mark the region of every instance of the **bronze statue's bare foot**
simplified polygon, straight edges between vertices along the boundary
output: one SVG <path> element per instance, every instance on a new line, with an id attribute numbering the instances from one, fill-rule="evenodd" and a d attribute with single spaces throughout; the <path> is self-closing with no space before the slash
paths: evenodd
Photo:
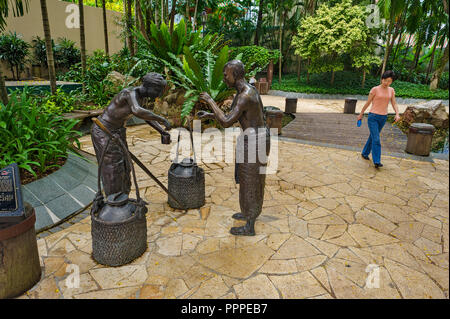
<path id="1" fill-rule="evenodd" d="M 232 227 L 230 231 L 231 234 L 237 236 L 255 236 L 255 232 L 254 227 L 252 227 L 247 224 L 247 225 L 240 227 Z"/>
<path id="2" fill-rule="evenodd" d="M 248 219 L 241 213 L 237 213 L 235 214 L 231 217 L 237 220 L 242 220 L 246 221 Z"/>

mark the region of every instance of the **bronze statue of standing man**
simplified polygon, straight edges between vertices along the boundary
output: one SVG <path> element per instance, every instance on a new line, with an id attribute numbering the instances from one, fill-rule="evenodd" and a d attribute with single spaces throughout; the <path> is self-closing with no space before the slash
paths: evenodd
<path id="1" fill-rule="evenodd" d="M 235 175 L 236 183 L 240 184 L 239 197 L 241 212 L 233 215 L 235 219 L 247 221 L 246 225 L 241 227 L 233 227 L 230 231 L 232 235 L 255 236 L 255 222 L 262 210 L 266 175 L 264 170 L 270 150 L 270 133 L 265 124 L 263 112 L 263 104 L 259 94 L 253 86 L 249 85 L 245 79 L 245 67 L 241 61 L 234 60 L 227 63 L 224 68 L 224 80 L 228 87 L 236 89 L 237 93 L 233 101 L 231 112 L 226 116 L 210 96 L 206 93 L 200 94 L 200 100 L 208 105 L 215 114 L 202 111 L 197 113 L 199 119 L 216 118 L 224 128 L 231 127 L 234 123 L 239 122 L 243 132 L 238 138 L 236 152 L 236 168 Z"/>

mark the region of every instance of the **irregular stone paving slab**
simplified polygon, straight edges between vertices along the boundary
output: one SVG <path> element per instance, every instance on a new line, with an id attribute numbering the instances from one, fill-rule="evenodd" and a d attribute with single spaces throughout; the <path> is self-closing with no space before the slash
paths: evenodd
<path id="1" fill-rule="evenodd" d="M 339 150 L 281 141 L 279 145 L 279 165 L 277 174 L 268 175 L 263 211 L 256 223 L 256 237 L 234 237 L 229 232 L 231 227 L 244 224 L 230 217 L 239 210 L 239 187 L 234 184 L 234 164 L 221 163 L 198 163 L 205 169 L 206 207 L 185 212 L 169 209 L 166 196 L 141 170 L 136 171 L 142 191 L 149 203 L 147 216 L 148 250 L 131 264 L 117 268 L 98 265 L 92 258 L 91 222 L 87 211 L 59 231 L 42 233 L 38 246 L 43 273 L 42 281 L 19 298 L 231 298 L 430 298 L 448 298 L 448 232 L 448 190 L 442 188 L 449 176 L 448 162 L 435 160 L 433 164 L 383 156 L 384 168 L 378 171 L 361 159 L 358 152 Z M 170 146 L 161 146 L 158 135 L 149 134 L 148 126 L 128 128 L 128 142 L 132 151 L 166 184 L 170 160 Z M 70 263 L 80 266 L 80 288 L 71 290 L 65 285 Z M 81 138 L 83 148 L 92 150 L 90 135 Z M 375 273 L 379 274 L 378 288 L 373 287 Z"/>
<path id="2" fill-rule="evenodd" d="M 139 266 L 124 266 L 117 268 L 108 268 L 94 269 L 89 272 L 94 279 L 100 286 L 103 289 L 108 289 L 124 287 L 133 286 L 137 286 L 144 283 L 147 277 L 147 272 L 145 266 L 141 265 Z"/>
<path id="3" fill-rule="evenodd" d="M 270 279 L 274 284 L 280 292 L 283 299 L 301 299 L 321 295 L 327 293 L 327 292 L 317 280 L 308 272 L 304 272 L 295 275 L 279 276 L 269 276 Z"/>
<path id="4" fill-rule="evenodd" d="M 431 299 L 440 298 L 445 298 L 445 296 L 441 289 L 427 276 L 424 274 L 401 265 L 385 257 L 385 264 L 388 271 L 398 288 L 403 298 Z"/>
<path id="5" fill-rule="evenodd" d="M 213 278 L 208 280 L 201 284 L 197 291 L 188 298 L 193 299 L 216 299 L 226 294 L 229 290 L 228 285 L 227 287 L 220 276 L 216 276 Z"/>
<path id="6" fill-rule="evenodd" d="M 244 281 L 240 284 L 233 286 L 237 296 L 240 299 L 279 299 L 279 294 L 273 284 L 266 275 L 258 275 Z"/>
<path id="7" fill-rule="evenodd" d="M 361 247 L 365 247 L 374 245 L 378 245 L 390 243 L 397 242 L 398 240 L 392 237 L 376 231 L 364 225 L 358 224 L 354 224 L 349 226 L 348 232 L 352 238 L 356 240 Z"/>
<path id="8" fill-rule="evenodd" d="M 292 259 L 302 257 L 307 257 L 317 255 L 321 252 L 312 245 L 303 239 L 295 235 L 294 235 L 283 244 L 275 255 L 273 255 L 271 259 Z"/>
<path id="9" fill-rule="evenodd" d="M 200 255 L 195 258 L 203 265 L 219 273 L 236 278 L 247 278 L 258 269 L 273 255 L 274 251 L 263 243 L 258 243 L 254 246 L 235 249 L 229 249 L 218 252 L 205 255 Z"/>

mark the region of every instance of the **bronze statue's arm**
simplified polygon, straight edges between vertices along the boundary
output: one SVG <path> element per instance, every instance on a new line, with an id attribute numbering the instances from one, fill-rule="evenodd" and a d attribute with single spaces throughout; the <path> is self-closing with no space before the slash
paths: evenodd
<path id="1" fill-rule="evenodd" d="M 246 107 L 246 102 L 244 98 L 238 98 L 236 105 L 233 107 L 231 112 L 226 116 L 223 111 L 219 108 L 213 99 L 206 94 L 200 96 L 200 99 L 206 102 L 214 112 L 215 118 L 219 121 L 221 125 L 225 128 L 231 127 L 232 125 L 238 121 Z"/>
<path id="2" fill-rule="evenodd" d="M 158 132 L 162 135 L 164 135 L 168 134 L 168 132 L 164 130 L 164 128 L 156 121 L 145 121 Z"/>
<path id="3" fill-rule="evenodd" d="M 162 124 L 168 129 L 170 128 L 170 124 L 167 119 L 164 118 L 152 112 L 141 107 L 138 102 L 134 91 L 132 91 L 129 95 L 129 101 L 131 105 L 131 110 L 133 114 L 133 115 L 146 121 L 154 121 L 158 122 Z"/>

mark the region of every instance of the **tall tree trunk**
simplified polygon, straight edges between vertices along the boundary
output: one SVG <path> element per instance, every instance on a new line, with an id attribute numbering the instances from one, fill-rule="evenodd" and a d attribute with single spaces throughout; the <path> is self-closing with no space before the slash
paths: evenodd
<path id="1" fill-rule="evenodd" d="M 123 0 L 123 15 L 125 18 L 125 32 L 124 47 L 126 48 L 128 47 L 127 40 L 128 39 L 127 34 L 127 16 L 127 0 Z"/>
<path id="2" fill-rule="evenodd" d="M 6 88 L 5 79 L 2 71 L 2 67 L 0 65 L 0 94 L 1 102 L 5 105 L 9 104 L 8 103 L 8 94 Z"/>
<path id="3" fill-rule="evenodd" d="M 307 74 L 307 82 L 309 85 L 310 77 L 310 70 L 309 72 L 310 60 L 311 62 L 310 58 L 308 58 L 308 62 L 307 65 L 308 63 Z"/>
<path id="4" fill-rule="evenodd" d="M 109 50 L 108 31 L 107 23 L 106 4 L 106 0 L 102 0 L 103 21 L 104 31 L 104 42 L 106 55 L 109 57 Z"/>
<path id="5" fill-rule="evenodd" d="M 278 47 L 280 51 L 280 57 L 278 60 L 278 83 L 281 84 L 281 73 L 283 66 L 282 64 L 283 60 L 282 56 L 283 48 L 283 24 L 281 16 L 283 11 L 280 8 L 280 34 L 279 45 Z M 283 1 L 281 1 L 281 4 L 283 4 Z"/>
<path id="6" fill-rule="evenodd" d="M 403 65 L 405 61 L 409 50 L 411 40 L 412 36 L 410 34 L 409 36 L 408 43 L 406 47 L 406 50 L 403 56 L 402 63 Z"/>
<path id="7" fill-rule="evenodd" d="M 257 23 L 256 30 L 255 34 L 254 45 L 259 46 L 259 41 L 262 25 L 263 20 L 263 16 L 264 0 L 259 0 L 259 7 Z"/>
<path id="8" fill-rule="evenodd" d="M 173 1 L 172 5 L 172 9 L 170 15 L 170 34 L 174 33 L 173 32 L 174 26 L 174 21 L 176 9 L 177 0 L 171 0 Z"/>
<path id="9" fill-rule="evenodd" d="M 419 42 L 417 42 L 416 47 L 415 55 L 414 58 L 413 63 L 411 67 L 408 75 L 408 79 L 410 79 L 412 72 L 417 68 L 418 62 L 420 55 L 422 49 L 423 43 L 421 39 L 418 39 Z"/>
<path id="10" fill-rule="evenodd" d="M 366 71 L 364 68 L 363 73 L 362 86 L 364 89 L 366 78 Z"/>
<path id="11" fill-rule="evenodd" d="M 127 23 L 126 25 L 128 40 L 128 46 L 130 51 L 130 55 L 133 56 L 135 55 L 134 44 L 133 36 L 131 31 L 132 25 L 132 9 L 131 11 L 132 5 L 132 0 L 127 0 L 127 15 L 126 19 Z"/>
<path id="12" fill-rule="evenodd" d="M 165 20 L 166 25 L 169 25 L 169 8 L 168 10 L 169 5 L 169 1 L 167 0 L 165 2 L 164 10 L 164 14 Z"/>
<path id="13" fill-rule="evenodd" d="M 186 24 L 186 33 L 187 35 L 188 25 L 190 22 L 191 24 L 190 11 L 190 7 L 189 0 L 186 0 L 186 18 L 187 20 L 185 26 Z"/>
<path id="14" fill-rule="evenodd" d="M 429 76 L 432 70 L 433 65 L 434 63 L 434 59 L 437 45 L 439 41 L 439 34 L 441 30 L 438 30 L 433 46 L 432 52 L 429 64 L 427 68 L 426 81 L 427 82 L 428 82 Z"/>
<path id="15" fill-rule="evenodd" d="M 282 45 L 284 21 L 286 14 L 287 13 L 283 14 L 283 10 L 281 10 L 284 1 L 282 0 L 280 6 L 280 22 L 279 41 L 279 49 L 280 53 L 279 62 L 279 84 L 281 84 L 282 80 Z"/>
<path id="16" fill-rule="evenodd" d="M 139 9 L 136 14 L 137 17 L 136 18 L 140 21 L 139 24 L 139 29 L 141 33 L 147 41 L 149 41 L 147 31 L 147 26 L 150 19 L 148 16 L 148 9 L 149 8 L 145 9 L 146 17 L 144 22 L 144 19 L 142 9 L 139 5 Z"/>
<path id="17" fill-rule="evenodd" d="M 159 18 L 158 3 L 157 1 L 159 0 L 156 0 L 155 5 L 155 15 L 154 17 L 155 21 L 155 25 L 158 26 L 160 25 Z"/>
<path id="18" fill-rule="evenodd" d="M 164 0 L 161 0 L 160 15 L 160 25 L 161 23 L 161 26 L 164 21 Z"/>
<path id="19" fill-rule="evenodd" d="M 439 81 L 447 63 L 448 63 L 449 59 L 449 43 L 447 43 L 447 45 L 444 51 L 444 54 L 439 62 L 439 63 L 431 79 L 430 88 L 430 90 L 435 91 L 438 87 Z"/>
<path id="20" fill-rule="evenodd" d="M 138 30 L 139 32 L 141 23 L 139 16 L 139 12 L 141 11 L 140 4 L 140 0 L 135 0 L 135 21 L 135 28 L 137 32 Z M 135 52 L 138 52 L 138 42 L 135 36 L 133 34 L 133 39 L 135 47 Z"/>
<path id="21" fill-rule="evenodd" d="M 46 0 L 40 0 L 42 19 L 43 26 L 45 38 L 46 50 L 47 59 L 49 76 L 51 92 L 53 95 L 56 94 L 57 89 L 56 82 L 55 65 L 52 45 L 50 28 L 47 9 Z"/>
<path id="22" fill-rule="evenodd" d="M 331 80 L 330 84 L 333 85 L 334 83 L 335 75 L 335 71 L 333 68 L 332 73 Z"/>
<path id="23" fill-rule="evenodd" d="M 199 0 L 196 0 L 196 4 L 195 7 L 193 21 L 194 19 L 193 24 L 193 30 L 196 31 L 197 31 L 197 20 L 198 6 Z"/>
<path id="24" fill-rule="evenodd" d="M 81 55 L 82 75 L 83 80 L 86 72 L 86 51 L 85 30 L 84 9 L 83 0 L 79 0 L 79 9 L 80 29 L 80 39 Z M 85 82 L 84 80 L 82 84 L 83 88 L 83 92 L 85 89 Z"/>
<path id="25" fill-rule="evenodd" d="M 392 30 L 392 26 L 393 22 L 392 19 L 389 25 L 388 37 L 386 43 L 386 49 L 381 72 L 381 76 L 383 75 L 386 69 L 386 67 L 389 55 L 390 43 L 391 36 Z"/>

